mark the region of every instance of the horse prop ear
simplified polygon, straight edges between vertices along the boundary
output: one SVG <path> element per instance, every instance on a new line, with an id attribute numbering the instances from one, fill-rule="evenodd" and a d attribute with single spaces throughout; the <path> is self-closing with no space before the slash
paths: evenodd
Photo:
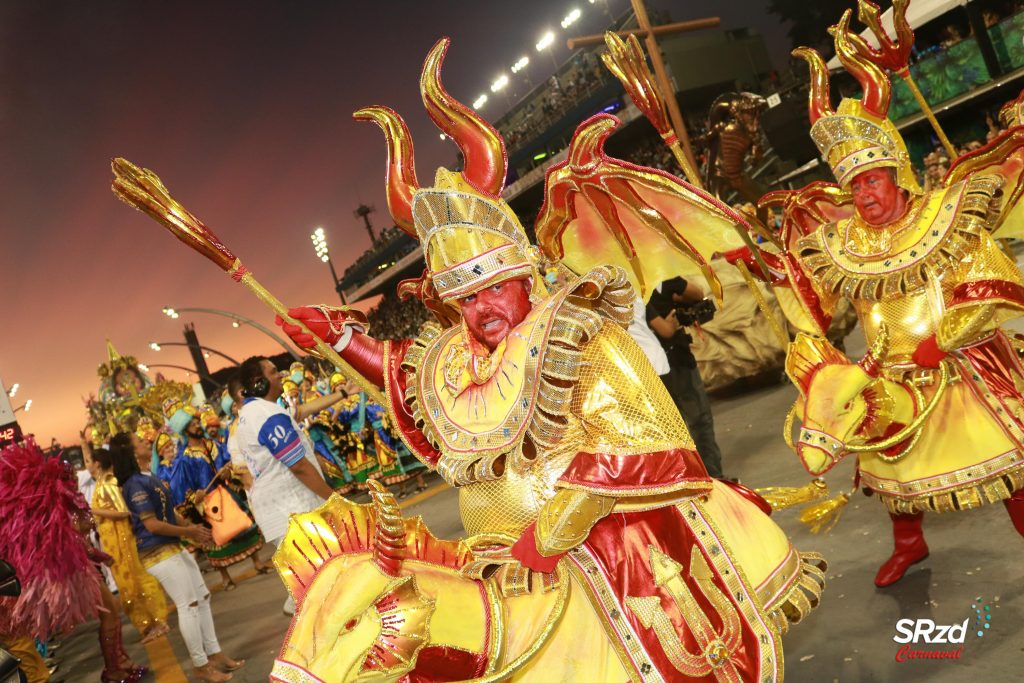
<path id="1" fill-rule="evenodd" d="M 786 359 L 785 368 L 787 375 L 796 385 L 802 396 L 806 397 L 810 387 L 812 377 L 820 369 L 826 365 L 841 364 L 850 364 L 849 359 L 828 342 L 825 338 L 798 333 L 796 339 L 790 343 Z"/>

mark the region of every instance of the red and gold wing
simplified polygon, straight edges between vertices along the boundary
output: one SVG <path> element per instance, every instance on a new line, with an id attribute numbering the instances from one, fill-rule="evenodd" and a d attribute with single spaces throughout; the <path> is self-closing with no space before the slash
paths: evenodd
<path id="1" fill-rule="evenodd" d="M 1024 126 L 1017 126 L 1003 132 L 983 147 L 962 156 L 954 161 L 944 180 L 944 186 L 948 187 L 976 174 L 999 175 L 1005 178 L 1001 196 L 1002 208 L 999 219 L 992 227 L 994 238 L 1024 238 L 1024 208 L 1019 201 L 1024 191 Z"/>
<path id="2" fill-rule="evenodd" d="M 836 184 L 819 181 L 815 181 L 798 190 L 779 190 L 766 193 L 758 202 L 758 208 L 780 209 L 782 214 L 779 232 L 780 242 L 788 250 L 792 250 L 797 239 L 812 233 L 822 225 L 850 217 L 853 213 L 852 196 Z"/>
<path id="3" fill-rule="evenodd" d="M 721 300 L 722 286 L 708 264 L 712 254 L 736 248 L 743 244 L 734 228 L 750 229 L 743 217 L 710 195 L 665 172 L 636 165 L 607 156 L 603 149 L 606 139 L 621 123 L 615 116 L 601 113 L 583 122 L 575 132 L 566 161 L 553 166 L 546 174 L 544 203 L 535 226 L 538 242 L 545 256 L 580 274 L 600 265 L 615 265 L 624 268 L 638 293 L 646 300 L 659 283 L 677 276 L 691 277 L 703 275 L 715 296 Z"/>

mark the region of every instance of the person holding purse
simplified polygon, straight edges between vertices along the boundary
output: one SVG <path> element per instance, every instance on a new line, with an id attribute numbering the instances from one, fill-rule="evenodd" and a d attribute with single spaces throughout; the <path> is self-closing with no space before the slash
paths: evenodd
<path id="1" fill-rule="evenodd" d="M 195 676 L 198 680 L 219 683 L 231 680 L 231 672 L 241 667 L 245 660 L 234 660 L 223 653 L 217 640 L 210 603 L 210 594 L 195 560 L 179 543 L 182 538 L 202 548 L 213 544 L 211 532 L 205 526 L 179 523 L 173 509 L 170 491 L 164 482 L 151 475 L 142 475 L 136 460 L 130 434 L 120 432 L 111 439 L 110 452 L 114 474 L 121 488 L 131 519 L 139 556 L 144 568 L 159 581 L 176 606 L 180 630 L 193 663 Z"/>

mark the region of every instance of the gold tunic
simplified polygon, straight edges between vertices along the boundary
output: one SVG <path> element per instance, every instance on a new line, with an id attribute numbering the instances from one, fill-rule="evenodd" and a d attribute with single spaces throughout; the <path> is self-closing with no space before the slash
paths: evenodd
<path id="1" fill-rule="evenodd" d="M 632 314 L 632 290 L 624 278 L 613 279 L 614 271 L 596 271 L 535 306 L 528 316 L 491 355 L 485 380 L 475 385 L 467 366 L 471 361 L 461 326 L 443 332 L 431 326 L 407 353 L 402 365 L 416 374 L 409 384 L 414 416 L 423 422 L 423 431 L 442 452 L 436 469 L 450 484 L 459 487 L 460 514 L 468 534 L 503 533 L 517 538 L 555 494 L 555 482 L 579 452 L 637 455 L 674 449 L 694 449 L 694 444 L 669 394 L 638 346 L 624 329 Z M 591 279 L 601 284 L 601 304 L 592 309 L 575 292 L 586 288 Z M 704 491 L 710 487 L 704 482 L 692 482 L 661 493 Z M 652 491 L 638 491 L 634 494 L 648 496 Z"/>

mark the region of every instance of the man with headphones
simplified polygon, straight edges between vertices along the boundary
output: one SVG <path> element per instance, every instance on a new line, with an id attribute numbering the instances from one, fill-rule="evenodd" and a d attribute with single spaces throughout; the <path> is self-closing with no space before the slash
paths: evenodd
<path id="1" fill-rule="evenodd" d="M 294 419 L 277 401 L 283 390 L 280 373 L 266 357 L 256 356 L 246 360 L 239 370 L 244 402 L 239 412 L 236 442 L 252 476 L 250 499 L 253 514 L 268 543 L 275 546 L 284 538 L 290 514 L 307 512 L 319 507 L 332 493 L 321 472 L 308 436 L 302 431 Z M 289 597 L 284 606 L 285 614 L 294 613 L 294 601 Z"/>

